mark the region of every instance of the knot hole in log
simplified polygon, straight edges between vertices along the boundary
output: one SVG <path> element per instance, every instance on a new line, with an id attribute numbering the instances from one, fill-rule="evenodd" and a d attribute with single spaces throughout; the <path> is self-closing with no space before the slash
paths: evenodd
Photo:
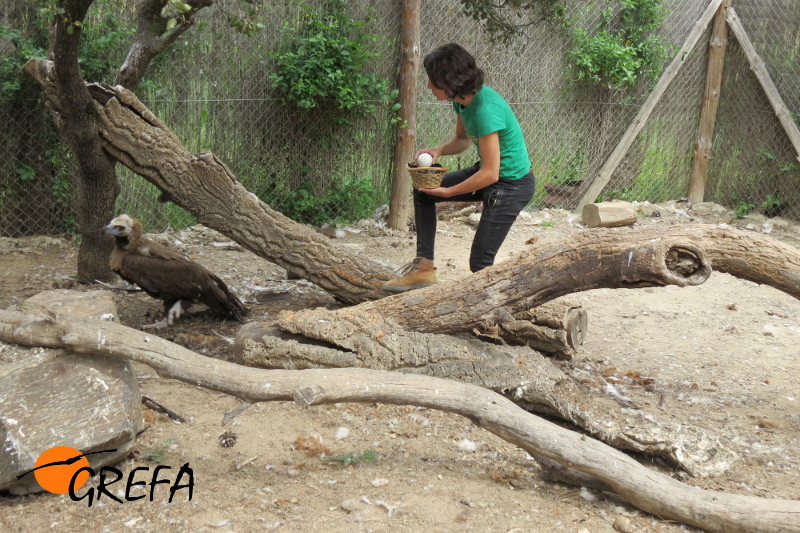
<path id="1" fill-rule="evenodd" d="M 303 387 L 295 392 L 293 396 L 295 403 L 302 407 L 307 407 L 313 404 L 324 391 L 321 386 L 315 385 Z"/>
<path id="2" fill-rule="evenodd" d="M 695 248 L 681 245 L 677 245 L 669 248 L 666 254 L 665 261 L 665 265 L 670 274 L 675 278 L 677 284 L 681 286 L 692 286 L 701 284 L 708 279 L 712 271 L 711 266 L 705 254 L 702 250 Z"/>

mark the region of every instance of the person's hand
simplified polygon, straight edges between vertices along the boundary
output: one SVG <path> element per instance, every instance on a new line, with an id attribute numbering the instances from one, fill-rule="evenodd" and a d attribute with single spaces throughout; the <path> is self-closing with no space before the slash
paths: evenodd
<path id="1" fill-rule="evenodd" d="M 425 188 L 420 188 L 414 187 L 421 192 L 434 196 L 446 198 L 452 196 L 451 192 L 449 187 Z"/>

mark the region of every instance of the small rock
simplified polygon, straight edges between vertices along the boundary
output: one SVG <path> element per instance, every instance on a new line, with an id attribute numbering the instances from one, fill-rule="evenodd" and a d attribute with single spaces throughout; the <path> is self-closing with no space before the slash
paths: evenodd
<path id="1" fill-rule="evenodd" d="M 634 533 L 635 527 L 629 518 L 622 516 L 618 516 L 614 523 L 614 529 L 621 533 Z"/>
<path id="2" fill-rule="evenodd" d="M 474 452 L 477 450 L 477 446 L 475 442 L 465 438 L 461 438 L 457 443 L 458 448 L 463 451 L 468 452 Z"/>
<path id="3" fill-rule="evenodd" d="M 363 510 L 366 507 L 364 503 L 356 499 L 349 499 L 342 502 L 340 506 L 343 510 L 349 513 L 352 513 Z"/>
<path id="4" fill-rule="evenodd" d="M 336 431 L 334 435 L 334 439 L 337 440 L 341 440 L 345 438 L 349 435 L 349 429 L 345 427 L 339 427 Z"/>
<path id="5" fill-rule="evenodd" d="M 463 509 L 456 515 L 455 520 L 458 523 L 466 523 L 471 517 L 473 513 L 471 509 Z"/>

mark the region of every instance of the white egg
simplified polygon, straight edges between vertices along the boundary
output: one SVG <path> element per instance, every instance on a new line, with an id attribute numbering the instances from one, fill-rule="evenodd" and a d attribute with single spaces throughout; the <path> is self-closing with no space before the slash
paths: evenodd
<path id="1" fill-rule="evenodd" d="M 422 152 L 418 157 L 417 162 L 418 166 L 423 167 L 430 167 L 433 162 L 433 157 L 428 153 Z"/>

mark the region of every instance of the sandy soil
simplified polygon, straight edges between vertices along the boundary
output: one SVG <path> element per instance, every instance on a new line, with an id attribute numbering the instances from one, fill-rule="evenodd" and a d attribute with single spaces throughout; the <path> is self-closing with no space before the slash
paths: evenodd
<path id="1" fill-rule="evenodd" d="M 305 408 L 288 403 L 256 404 L 222 428 L 222 415 L 239 404 L 235 398 L 159 376 L 148 367 L 137 365 L 142 393 L 188 419 L 176 424 L 164 414 L 145 407 L 145 430 L 137 441 L 136 452 L 117 466 L 126 473 L 138 466 L 154 467 L 157 459 L 175 469 L 188 462 L 194 473 L 195 489 L 191 502 L 179 493 L 171 504 L 165 486 L 158 487 L 153 501 L 81 503 L 47 493 L 17 497 L 0 494 L 0 530 L 5 531 L 389 531 L 670 532 L 698 530 L 639 512 L 614 495 L 544 482 L 540 466 L 525 452 L 455 415 L 408 406 L 350 404 Z M 797 499 L 800 494 L 800 301 L 771 288 L 717 273 L 701 287 L 590 291 L 573 295 L 589 313 L 588 338 L 573 361 L 557 363 L 586 387 L 602 392 L 602 376 L 643 410 L 662 422 L 693 428 L 720 442 L 736 458 L 723 474 L 693 478 L 658 459 L 641 457 L 640 461 L 695 486 L 741 494 Z M 337 305 L 328 295 L 307 282 L 286 280 L 285 272 L 208 229 L 199 227 L 157 236 L 222 276 L 249 303 L 254 318 L 268 320 L 281 310 Z M 62 238 L 0 239 L 0 308 L 8 308 L 45 289 L 70 287 L 84 290 L 73 283 L 77 245 Z M 157 334 L 209 357 L 230 360 L 230 343 L 239 325 L 221 322 L 200 310 Z M 414 234 L 388 231 L 367 221 L 344 229 L 339 240 L 346 248 L 367 253 L 394 268 L 414 257 Z M 468 274 L 467 256 L 473 230 L 468 213 L 441 222 L 437 239 L 437 265 L 440 281 L 456 280 Z M 583 231 L 579 219 L 559 209 L 522 214 L 500 252 L 498 262 L 524 250 L 527 239 Z M 696 222 L 731 223 L 732 213 L 706 205 L 701 211 L 679 203 L 640 206 L 640 225 Z M 121 322 L 134 328 L 155 321 L 162 305 L 140 292 L 115 292 Z M 732 222 L 800 247 L 800 227 L 784 220 L 751 218 Z M 290 292 L 289 300 L 258 302 L 255 294 L 265 286 Z M 19 347 L 0 345 L 0 362 Z M 220 444 L 225 432 L 235 436 L 230 447 Z"/>

